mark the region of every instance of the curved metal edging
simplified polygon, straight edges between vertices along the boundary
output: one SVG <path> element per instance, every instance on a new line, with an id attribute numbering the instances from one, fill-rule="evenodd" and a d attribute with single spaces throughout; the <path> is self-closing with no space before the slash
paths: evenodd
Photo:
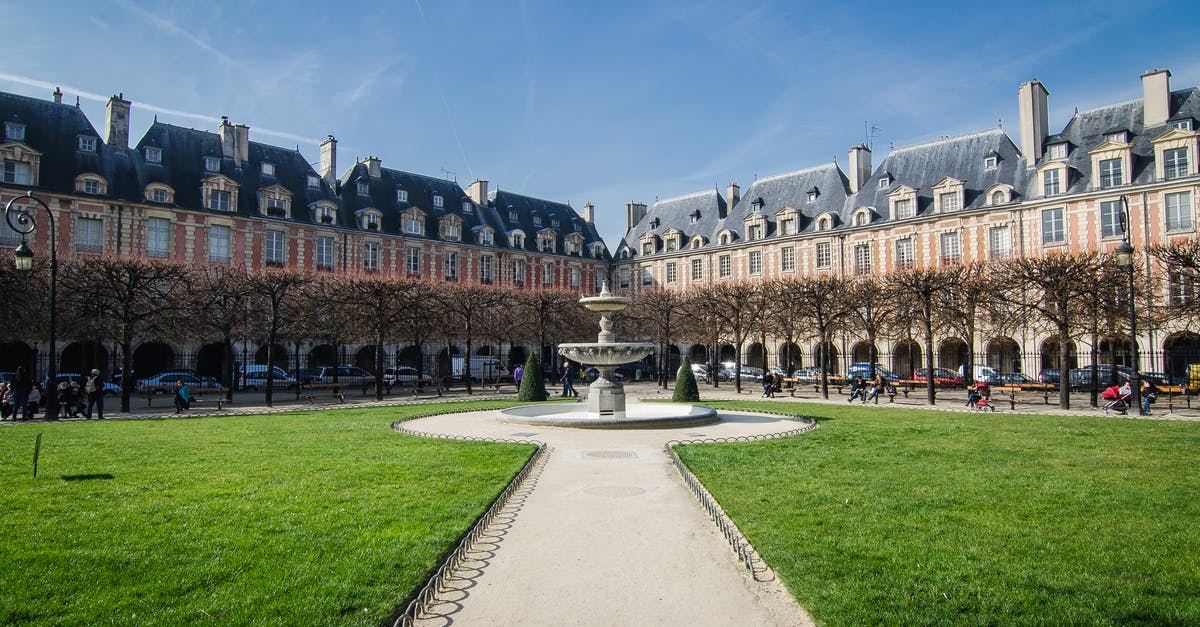
<path id="1" fill-rule="evenodd" d="M 409 420 L 437 415 L 432 413 L 426 415 L 413 416 L 392 424 L 393 430 L 410 435 L 430 438 L 477 442 L 533 444 L 538 448 L 486 511 L 463 536 L 455 548 L 434 572 L 420 591 L 393 623 L 393 627 L 409 627 L 436 599 L 438 593 L 444 591 L 453 573 L 463 562 L 466 555 L 475 545 L 484 531 L 507 505 L 511 496 L 519 489 L 534 469 L 539 465 L 548 449 L 545 443 L 537 440 L 515 439 L 494 439 L 475 436 L 455 436 L 417 431 L 406 427 L 403 423 Z"/>
<path id="2" fill-rule="evenodd" d="M 754 411 L 758 413 L 778 415 L 786 418 L 803 422 L 805 426 L 782 432 L 769 434 L 701 439 L 671 440 L 664 445 L 664 449 L 685 483 L 691 490 L 732 548 L 738 559 L 748 569 L 755 581 L 770 581 L 774 575 L 760 575 L 760 573 L 770 573 L 769 568 L 754 548 L 699 480 L 685 465 L 675 451 L 675 446 L 697 444 L 748 442 L 770 440 L 808 432 L 818 427 L 816 420 L 808 416 L 799 417 L 778 412 Z"/>

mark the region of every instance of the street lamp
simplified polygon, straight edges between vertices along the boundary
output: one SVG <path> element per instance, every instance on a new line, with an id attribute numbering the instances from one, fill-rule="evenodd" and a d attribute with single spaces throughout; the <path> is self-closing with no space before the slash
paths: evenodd
<path id="1" fill-rule="evenodd" d="M 14 261 L 17 269 L 23 271 L 32 271 L 34 254 L 27 244 L 25 237 L 36 229 L 36 220 L 25 204 L 17 204 L 17 200 L 27 200 L 35 202 L 46 211 L 50 233 L 50 289 L 48 381 L 46 393 L 47 419 L 53 420 L 58 418 L 56 347 L 57 324 L 56 297 L 57 260 L 56 251 L 55 218 L 49 207 L 30 191 L 24 196 L 17 196 L 10 200 L 5 207 L 4 215 L 9 228 L 21 235 L 22 241 L 14 251 Z"/>
<path id="2" fill-rule="evenodd" d="M 1142 410 L 1137 342 L 1135 291 L 1134 272 L 1134 250 L 1130 242 L 1130 224 L 1128 204 L 1127 199 L 1123 194 L 1120 198 L 1121 213 L 1119 217 L 1122 229 L 1123 241 L 1115 251 L 1117 265 L 1127 272 L 1128 278 L 1129 311 L 1130 319 L 1130 336 L 1131 374 L 1130 383 L 1132 403 L 1140 415 Z"/>

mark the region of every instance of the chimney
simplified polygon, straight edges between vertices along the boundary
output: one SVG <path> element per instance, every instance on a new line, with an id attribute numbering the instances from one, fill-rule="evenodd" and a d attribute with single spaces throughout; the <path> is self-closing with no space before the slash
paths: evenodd
<path id="1" fill-rule="evenodd" d="M 240 165 L 249 161 L 248 155 L 249 143 L 249 126 L 242 124 L 234 125 L 237 145 L 237 151 L 235 159 L 235 164 Z"/>
<path id="2" fill-rule="evenodd" d="M 1148 128 L 1165 124 L 1171 115 L 1170 106 L 1170 93 L 1169 79 L 1171 75 L 1170 71 L 1165 69 L 1154 69 L 1147 72 L 1141 76 L 1144 96 L 1143 101 L 1144 110 L 1143 115 L 1143 127 Z"/>
<path id="3" fill-rule="evenodd" d="M 230 158 L 234 158 L 236 153 L 235 145 L 236 139 L 233 125 L 228 120 L 227 116 L 222 116 L 219 128 L 219 134 L 223 157 Z"/>
<path id="4" fill-rule="evenodd" d="M 381 178 L 381 162 L 380 158 L 373 156 L 368 156 L 362 161 L 367 167 L 368 177 L 375 179 Z"/>
<path id="5" fill-rule="evenodd" d="M 740 200 L 740 185 L 735 181 L 731 181 L 728 185 L 727 189 L 726 202 L 728 207 L 734 207 Z"/>
<path id="6" fill-rule="evenodd" d="M 872 172 L 872 160 L 870 148 L 865 144 L 860 144 L 849 149 L 849 155 L 848 168 L 849 190 L 851 194 L 857 193 L 863 186 L 870 177 Z"/>
<path id="7" fill-rule="evenodd" d="M 626 208 L 626 231 L 627 233 L 646 216 L 646 207 L 645 203 L 633 202 L 628 202 Z"/>
<path id="8" fill-rule="evenodd" d="M 62 100 L 62 90 L 57 86 L 52 94 L 52 98 L 54 103 L 61 104 Z"/>
<path id="9" fill-rule="evenodd" d="M 106 144 L 122 149 L 128 148 L 129 142 L 129 118 L 131 103 L 123 98 L 123 92 L 119 95 L 111 96 L 106 108 L 106 119 L 107 131 Z M 56 98 L 61 98 L 60 91 Z"/>
<path id="10" fill-rule="evenodd" d="M 320 152 L 319 171 L 321 176 L 331 187 L 335 185 L 336 171 L 336 153 L 337 141 L 333 135 L 327 135 L 327 138 L 320 145 Z"/>
<path id="11" fill-rule="evenodd" d="M 1035 79 L 1021 85 L 1018 94 L 1019 119 L 1021 150 L 1026 160 L 1026 167 L 1031 169 L 1042 156 L 1045 140 L 1048 134 L 1047 103 L 1048 92 L 1039 80 Z"/>
<path id="12" fill-rule="evenodd" d="M 594 224 L 594 205 L 589 201 L 584 204 L 582 216 L 586 222 L 590 224 Z"/>
<path id="13" fill-rule="evenodd" d="M 477 205 L 486 206 L 488 193 L 488 181 L 478 179 L 470 183 L 467 192 L 469 198 Z"/>

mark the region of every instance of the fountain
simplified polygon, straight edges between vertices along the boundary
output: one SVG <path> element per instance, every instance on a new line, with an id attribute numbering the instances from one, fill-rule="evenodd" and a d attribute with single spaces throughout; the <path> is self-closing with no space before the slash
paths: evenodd
<path id="1" fill-rule="evenodd" d="M 654 428 L 687 426 L 714 423 L 718 419 L 714 409 L 698 405 L 667 403 L 638 404 L 636 412 L 627 412 L 624 388 L 614 375 L 615 368 L 622 364 L 638 361 L 653 352 L 655 344 L 646 342 L 617 342 L 612 329 L 612 315 L 630 306 L 631 298 L 611 295 L 606 281 L 599 296 L 581 298 L 579 302 L 587 309 L 600 313 L 600 330 L 596 343 L 568 343 L 559 345 L 559 354 L 578 363 L 593 365 L 599 370 L 599 376 L 588 388 L 586 413 L 558 404 L 517 407 L 500 411 L 502 421 L 526 424 L 591 428 Z"/>

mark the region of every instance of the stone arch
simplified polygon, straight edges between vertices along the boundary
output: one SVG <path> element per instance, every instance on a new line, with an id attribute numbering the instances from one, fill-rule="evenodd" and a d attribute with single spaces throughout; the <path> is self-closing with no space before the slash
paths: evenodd
<path id="1" fill-rule="evenodd" d="M 375 364 L 376 348 L 374 345 L 362 346 L 356 353 L 354 365 L 370 373 L 375 374 Z"/>
<path id="2" fill-rule="evenodd" d="M 671 344 L 667 346 L 666 356 L 667 362 L 667 372 L 665 374 L 668 379 L 675 379 L 682 362 L 682 357 L 678 346 Z"/>
<path id="3" fill-rule="evenodd" d="M 1200 334 L 1188 330 L 1170 335 L 1163 342 L 1165 372 L 1172 381 L 1181 379 L 1190 386 L 1190 378 L 1189 365 L 1200 364 Z"/>
<path id="4" fill-rule="evenodd" d="M 1018 343 L 1011 338 L 1002 336 L 989 340 L 986 351 L 986 365 L 1001 373 L 1012 372 L 1021 372 L 1021 352 Z"/>
<path id="5" fill-rule="evenodd" d="M 449 345 L 441 350 L 437 356 L 436 369 L 437 376 L 442 377 L 450 376 L 452 372 L 451 361 L 451 356 L 462 356 L 462 351 L 457 345 Z"/>
<path id="6" fill-rule="evenodd" d="M 802 352 L 799 346 L 793 342 L 785 342 L 780 344 L 776 352 L 778 365 L 786 370 L 789 375 L 795 370 L 801 367 L 802 359 Z"/>
<path id="7" fill-rule="evenodd" d="M 704 364 L 708 363 L 708 349 L 705 345 L 695 344 L 689 350 L 688 357 L 690 362 L 694 364 Z"/>
<path id="8" fill-rule="evenodd" d="M 814 360 L 813 365 L 824 368 L 831 374 L 840 373 L 839 353 L 836 346 L 831 342 L 824 342 L 814 346 L 813 350 Z"/>
<path id="9" fill-rule="evenodd" d="M 0 343 L 0 371 L 7 372 L 15 372 L 18 366 L 25 366 L 27 372 L 34 372 L 34 352 L 32 348 L 24 342 L 19 341 Z"/>
<path id="10" fill-rule="evenodd" d="M 309 368 L 329 367 L 338 366 L 336 352 L 331 344 L 320 344 L 312 348 L 309 352 L 307 364 Z"/>
<path id="11" fill-rule="evenodd" d="M 162 371 L 176 366 L 176 356 L 174 350 L 167 344 L 160 342 L 145 342 L 137 347 L 133 352 L 132 359 L 133 376 L 139 379 L 153 376 Z"/>
<path id="12" fill-rule="evenodd" d="M 919 343 L 911 339 L 905 339 L 894 344 L 892 356 L 892 371 L 902 377 L 908 378 L 913 375 L 914 370 L 923 367 L 924 362 L 923 355 L 923 349 Z"/>
<path id="13" fill-rule="evenodd" d="M 510 348 L 508 359 L 510 372 L 518 365 L 524 366 L 524 364 L 528 357 L 526 349 L 522 346 L 517 345 Z"/>
<path id="14" fill-rule="evenodd" d="M 73 342 L 67 346 L 60 352 L 58 372 L 73 372 L 83 374 L 89 373 L 93 368 L 98 369 L 110 376 L 109 367 L 109 351 L 99 342 L 89 340 Z"/>
<path id="15" fill-rule="evenodd" d="M 1097 348 L 1097 353 L 1098 363 L 1102 363 L 1111 364 L 1128 367 L 1132 365 L 1132 357 L 1129 341 L 1127 337 L 1109 337 L 1100 339 Z"/>
<path id="16" fill-rule="evenodd" d="M 737 356 L 736 350 L 734 346 L 727 344 L 723 344 L 719 350 L 719 361 L 722 363 L 730 362 L 731 363 L 735 361 Z"/>
<path id="17" fill-rule="evenodd" d="M 1040 366 L 1043 371 L 1049 369 L 1059 369 L 1060 365 L 1059 361 L 1060 347 L 1058 337 L 1049 337 L 1044 340 L 1041 345 L 1040 355 Z M 1079 368 L 1079 364 L 1076 343 L 1072 340 L 1068 342 L 1067 361 L 1067 370 Z"/>
<path id="18" fill-rule="evenodd" d="M 197 375 L 207 377 L 212 377 L 220 381 L 224 381 L 225 347 L 223 343 L 216 342 L 203 345 L 197 353 L 196 366 Z"/>
<path id="19" fill-rule="evenodd" d="M 851 361 L 857 363 L 870 363 L 878 359 L 878 350 L 873 351 L 876 359 L 872 360 L 872 349 L 875 348 L 873 344 L 864 340 L 854 344 L 851 350 Z"/>
<path id="20" fill-rule="evenodd" d="M 272 365 L 280 367 L 285 371 L 289 369 L 289 353 L 286 347 L 275 343 L 272 355 L 273 361 Z M 254 359 L 254 363 L 258 365 L 267 365 L 268 349 L 267 345 L 263 345 L 255 351 Z"/>
<path id="21" fill-rule="evenodd" d="M 959 338 L 947 338 L 940 343 L 938 351 L 938 367 L 944 368 L 956 373 L 960 372 L 960 368 L 966 364 L 968 360 L 968 347 L 965 341 Z"/>
<path id="22" fill-rule="evenodd" d="M 757 342 L 753 342 L 747 347 L 743 357 L 745 365 L 762 368 L 766 366 L 766 351 L 764 345 Z"/>

